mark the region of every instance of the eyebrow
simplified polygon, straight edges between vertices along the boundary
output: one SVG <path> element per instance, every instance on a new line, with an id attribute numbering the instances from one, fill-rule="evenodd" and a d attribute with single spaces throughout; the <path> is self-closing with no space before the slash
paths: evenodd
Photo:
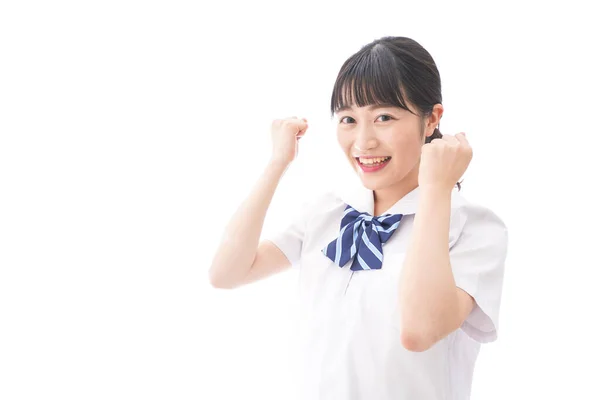
<path id="1" fill-rule="evenodd" d="M 397 108 L 397 106 L 389 103 L 385 103 L 383 104 L 368 105 L 367 108 L 370 112 L 376 109 L 385 108 Z M 352 109 L 353 108 L 347 105 L 343 107 L 342 107 L 337 110 L 337 113 L 348 110 Z"/>

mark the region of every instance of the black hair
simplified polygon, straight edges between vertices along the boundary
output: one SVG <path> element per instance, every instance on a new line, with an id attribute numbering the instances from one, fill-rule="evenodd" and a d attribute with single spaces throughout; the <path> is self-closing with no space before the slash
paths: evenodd
<path id="1" fill-rule="evenodd" d="M 423 128 L 425 118 L 431 115 L 434 105 L 442 102 L 440 74 L 433 59 L 427 50 L 414 40 L 407 37 L 386 36 L 376 40 L 364 46 L 344 62 L 335 81 L 331 99 L 331 116 L 341 108 L 355 104 L 359 107 L 375 104 L 387 104 L 404 109 L 420 117 Z M 434 139 L 443 137 L 437 125 L 433 133 L 425 139 L 425 143 L 429 143 Z M 416 108 L 416 114 L 406 105 L 406 99 Z M 461 186 L 459 181 L 457 185 L 460 191 Z"/>

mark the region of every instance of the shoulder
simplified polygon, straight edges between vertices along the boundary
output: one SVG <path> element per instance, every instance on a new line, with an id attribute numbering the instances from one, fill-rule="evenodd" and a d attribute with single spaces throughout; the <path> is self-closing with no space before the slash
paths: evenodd
<path id="1" fill-rule="evenodd" d="M 451 235 L 456 239 L 461 236 L 466 236 L 466 239 L 482 242 L 492 240 L 500 240 L 505 242 L 507 240 L 508 230 L 504 220 L 495 212 L 487 206 L 474 202 L 470 201 L 457 190 L 454 190 L 452 196 L 451 224 L 450 225 Z"/>
<path id="2" fill-rule="evenodd" d="M 314 192 L 305 198 L 302 204 L 303 212 L 312 216 L 326 214 L 337 210 L 343 203 L 342 197 L 340 195 L 337 191 L 330 189 Z"/>
<path id="3" fill-rule="evenodd" d="M 305 196 L 302 202 L 302 206 L 311 207 L 315 207 L 319 208 L 324 207 L 328 207 L 335 204 L 340 201 L 340 197 L 334 190 L 328 189 L 311 193 Z"/>

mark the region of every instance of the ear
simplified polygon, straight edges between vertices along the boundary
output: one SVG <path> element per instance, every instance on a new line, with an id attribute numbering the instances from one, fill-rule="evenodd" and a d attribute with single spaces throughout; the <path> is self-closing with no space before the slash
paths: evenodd
<path id="1" fill-rule="evenodd" d="M 427 137 L 431 136 L 436 127 L 438 126 L 444 110 L 443 105 L 439 103 L 434 105 L 431 113 L 427 119 L 426 124 L 425 132 Z"/>

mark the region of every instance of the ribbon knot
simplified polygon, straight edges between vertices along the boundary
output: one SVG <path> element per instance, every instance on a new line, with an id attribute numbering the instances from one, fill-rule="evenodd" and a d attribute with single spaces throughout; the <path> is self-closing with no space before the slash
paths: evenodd
<path id="1" fill-rule="evenodd" d="M 403 214 L 386 214 L 376 217 L 364 212 L 359 212 L 348 204 L 341 220 L 339 236 L 328 244 L 321 252 L 340 267 L 346 266 L 347 262 L 354 259 L 350 269 L 354 271 L 360 270 L 381 269 L 383 260 L 383 244 L 388 241 L 399 225 Z"/>

